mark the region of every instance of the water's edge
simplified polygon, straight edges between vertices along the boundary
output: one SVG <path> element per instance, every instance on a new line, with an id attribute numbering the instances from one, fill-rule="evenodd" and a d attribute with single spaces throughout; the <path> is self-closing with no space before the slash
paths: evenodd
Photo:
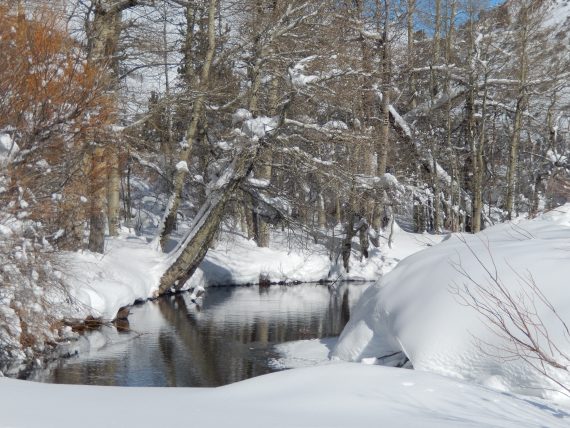
<path id="1" fill-rule="evenodd" d="M 209 287 L 205 296 L 196 302 L 192 300 L 190 293 L 180 293 L 133 306 L 127 323 L 104 325 L 96 331 L 88 332 L 79 340 L 59 350 L 69 357 L 56 359 L 45 368 L 31 371 L 23 377 L 30 380 L 53 383 L 134 386 L 220 386 L 278 370 L 272 360 L 279 357 L 274 348 L 275 344 L 304 339 L 316 339 L 338 336 L 348 320 L 350 309 L 370 283 L 344 283 L 334 285 L 317 284 L 228 287 Z"/>

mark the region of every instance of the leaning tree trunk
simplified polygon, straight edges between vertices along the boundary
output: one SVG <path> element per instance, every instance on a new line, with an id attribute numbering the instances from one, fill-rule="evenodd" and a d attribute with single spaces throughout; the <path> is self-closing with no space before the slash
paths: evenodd
<path id="1" fill-rule="evenodd" d="M 219 182 L 210 193 L 195 219 L 192 227 L 173 253 L 172 262 L 161 278 L 158 293 L 165 294 L 173 288 L 177 290 L 181 289 L 198 267 L 204 258 L 216 234 L 223 216 L 224 210 L 228 202 L 246 178 L 253 167 L 259 147 L 259 145 L 245 149 L 236 156 L 228 171 L 233 171 L 228 179 L 224 173 Z"/>

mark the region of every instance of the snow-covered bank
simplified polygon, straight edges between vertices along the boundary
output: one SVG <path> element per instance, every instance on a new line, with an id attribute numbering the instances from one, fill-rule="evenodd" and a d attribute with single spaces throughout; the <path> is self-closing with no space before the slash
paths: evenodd
<path id="1" fill-rule="evenodd" d="M 0 428 L 14 428 L 119 427 L 134 426 L 140 428 L 195 426 L 206 427 L 339 427 L 377 427 L 382 425 L 405 428 L 419 426 L 426 428 L 459 427 L 567 427 L 570 421 L 570 411 L 539 400 L 520 397 L 422 372 L 356 364 L 334 364 L 329 366 L 285 371 L 214 389 L 184 388 L 132 388 L 76 386 L 41 384 L 2 378 L 0 382 L 0 401 L 2 405 Z"/>
<path id="2" fill-rule="evenodd" d="M 478 298 L 481 290 L 493 291 L 495 271 L 499 282 L 519 303 L 528 305 L 529 325 L 533 322 L 532 312 L 536 311 L 558 350 L 549 349 L 544 337 L 539 337 L 539 345 L 564 364 L 563 354 L 570 355 L 570 343 L 558 316 L 570 323 L 570 295 L 567 290 L 570 273 L 570 203 L 535 220 L 495 226 L 477 235 L 455 235 L 440 244 L 404 260 L 395 269 L 366 291 L 358 304 L 333 353 L 335 357 L 352 361 L 375 358 L 400 352 L 409 358 L 415 369 L 434 372 L 491 386 L 497 389 L 537 395 L 551 399 L 567 399 L 550 390 L 561 390 L 520 358 L 512 358 L 512 344 L 489 328 L 489 322 L 462 300 L 469 297 L 464 288 Z M 529 286 L 533 280 L 547 299 L 553 304 L 555 312 L 547 307 Z M 563 370 L 547 370 L 561 383 L 570 386 L 570 376 Z M 498 311 L 509 308 L 508 302 L 491 302 L 490 308 Z"/>
<path id="3" fill-rule="evenodd" d="M 369 259 L 360 260 L 355 250 L 352 255 L 350 273 L 346 273 L 339 265 L 342 261 L 331 261 L 329 257 L 330 250 L 324 245 L 310 242 L 289 232 L 277 232 L 273 234 L 270 248 L 260 248 L 252 241 L 238 234 L 227 231 L 222 234 L 215 248 L 208 251 L 205 259 L 187 284 L 186 288 L 215 285 L 241 285 L 258 283 L 260 276 L 267 277 L 273 282 L 313 282 L 338 279 L 342 274 L 342 279 L 372 281 L 393 268 L 399 260 L 440 240 L 440 236 L 413 234 L 396 228 L 392 250 L 383 239 L 380 247 L 371 249 Z M 66 255 L 66 263 L 71 270 L 68 280 L 72 294 L 79 304 L 74 313 L 74 317 L 83 318 L 89 316 L 113 319 L 121 307 L 130 305 L 138 300 L 145 300 L 156 295 L 160 278 L 166 266 L 168 256 L 155 250 L 144 237 L 125 236 L 107 240 L 105 254 L 101 255 L 88 252 L 70 253 Z"/>

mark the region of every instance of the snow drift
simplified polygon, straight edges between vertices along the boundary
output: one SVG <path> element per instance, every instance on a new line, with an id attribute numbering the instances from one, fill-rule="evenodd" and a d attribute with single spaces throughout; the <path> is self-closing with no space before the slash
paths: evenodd
<path id="1" fill-rule="evenodd" d="M 551 339 L 563 353 L 570 356 L 570 341 L 558 316 L 570 324 L 570 294 L 567 289 L 570 272 L 570 203 L 535 220 L 499 225 L 488 229 L 476 235 L 454 235 L 437 245 L 413 255 L 402 261 L 397 267 L 364 293 L 332 353 L 332 357 L 356 362 L 375 357 L 375 363 L 383 363 L 383 357 L 398 353 L 408 358 L 415 369 L 434 372 L 480 383 L 497 389 L 542 396 L 551 399 L 560 398 L 561 388 L 520 358 L 513 358 L 507 351 L 511 346 L 472 305 L 465 305 L 466 292 L 477 296 L 481 289 L 493 291 L 492 276 L 496 276 L 509 292 L 534 306 Z M 567 371 L 548 369 L 549 374 L 564 385 L 570 385 Z M 533 281 L 553 307 L 549 309 L 528 287 Z M 563 359 L 559 353 L 554 352 L 554 357 Z"/>
<path id="2" fill-rule="evenodd" d="M 569 411 L 537 399 L 532 400 L 495 392 L 488 389 L 428 373 L 352 364 L 333 364 L 328 366 L 284 371 L 217 388 L 135 388 L 53 385 L 0 378 L 0 399 L 2 403 L 1 427 L 52 428 L 133 427 L 144 428 L 193 426 L 202 427 L 264 427 L 282 428 L 321 427 L 332 428 L 389 426 L 394 428 L 421 427 L 425 428 L 490 427 L 515 428 L 568 427 Z"/>

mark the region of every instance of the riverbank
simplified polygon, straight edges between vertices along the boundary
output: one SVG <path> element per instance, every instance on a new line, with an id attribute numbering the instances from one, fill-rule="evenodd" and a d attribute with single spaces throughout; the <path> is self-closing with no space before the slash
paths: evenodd
<path id="1" fill-rule="evenodd" d="M 261 279 L 275 284 L 306 283 L 329 281 L 376 281 L 379 277 L 388 272 L 403 258 L 441 241 L 443 236 L 409 233 L 395 226 L 392 249 L 385 238 L 381 239 L 378 247 L 370 247 L 368 258 L 361 259 L 357 250 L 359 241 L 355 238 L 350 263 L 350 271 L 346 272 L 337 253 L 342 235 L 337 229 L 336 239 L 330 235 L 334 247 L 316 243 L 294 231 L 273 231 L 270 248 L 261 248 L 240 234 L 227 230 L 223 231 L 214 248 L 210 249 L 199 268 L 183 288 L 185 290 L 216 285 L 245 285 L 258 284 Z M 86 251 L 66 254 L 67 265 L 72 269 L 67 281 L 72 295 L 78 303 L 79 312 L 75 317 L 82 319 L 89 317 L 113 320 L 121 308 L 142 300 L 156 297 L 160 278 L 164 271 L 167 255 L 158 251 L 148 242 L 149 238 L 124 233 L 120 237 L 106 240 L 105 254 L 101 255 Z"/>
<path id="2" fill-rule="evenodd" d="M 15 376 L 23 369 L 42 364 L 42 359 L 61 343 L 65 344 L 78 338 L 74 330 L 82 330 L 87 324 L 94 325 L 111 322 L 119 315 L 124 318 L 130 305 L 156 297 L 160 278 L 167 264 L 168 255 L 156 250 L 151 241 L 152 235 L 138 236 L 124 229 L 119 237 L 106 239 L 104 255 L 85 251 L 64 253 L 57 256 L 58 278 L 66 287 L 54 287 L 45 298 L 45 303 L 40 310 L 43 318 L 50 321 L 36 334 L 39 339 L 34 343 L 41 343 L 42 334 L 47 337 L 45 345 L 28 349 L 16 310 L 7 305 L 0 304 L 10 325 L 10 339 L 13 350 L 3 366 L 4 373 Z M 217 240 L 215 248 L 211 248 L 199 268 L 184 288 L 199 290 L 214 285 L 242 285 L 259 283 L 260 279 L 280 284 L 332 281 L 359 281 L 374 280 L 389 271 L 402 259 L 441 240 L 441 236 L 408 233 L 396 226 L 391 249 L 385 236 L 380 238 L 379 247 L 370 247 L 369 258 L 360 260 L 358 240 L 354 239 L 349 272 L 344 271 L 339 253 L 342 240 L 341 230 L 329 231 L 328 239 L 320 239 L 326 244 L 317 244 L 299 231 L 273 231 L 270 248 L 259 248 L 252 240 L 225 228 Z"/>

